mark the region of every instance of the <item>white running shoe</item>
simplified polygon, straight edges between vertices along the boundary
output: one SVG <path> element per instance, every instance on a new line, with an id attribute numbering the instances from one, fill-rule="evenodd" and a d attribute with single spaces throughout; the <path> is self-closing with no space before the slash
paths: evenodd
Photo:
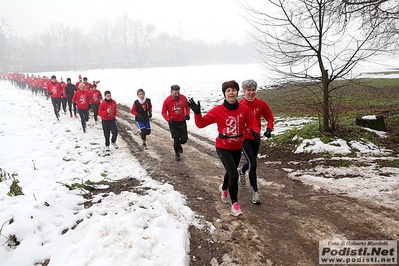
<path id="1" fill-rule="evenodd" d="M 240 205 L 238 202 L 235 202 L 231 207 L 231 213 L 232 215 L 237 217 L 238 216 L 244 215 L 243 214 L 241 210 Z"/>
<path id="2" fill-rule="evenodd" d="M 252 203 L 255 204 L 259 204 L 261 203 L 260 196 L 258 192 L 252 191 Z"/>
<path id="3" fill-rule="evenodd" d="M 109 146 L 106 146 L 105 149 L 106 152 L 109 152 L 110 150 Z"/>
<path id="4" fill-rule="evenodd" d="M 222 188 L 223 184 L 222 183 L 219 187 L 219 191 L 221 192 L 221 198 L 222 202 L 227 203 L 229 203 L 229 195 L 228 190 L 223 190 Z"/>
<path id="5" fill-rule="evenodd" d="M 237 170 L 239 175 L 239 180 L 241 184 L 241 185 L 245 185 L 246 183 L 245 173 L 242 172 L 242 168 L 238 168 Z"/>
<path id="6" fill-rule="evenodd" d="M 115 149 L 118 149 L 119 148 L 115 142 L 111 144 L 113 145 Z"/>

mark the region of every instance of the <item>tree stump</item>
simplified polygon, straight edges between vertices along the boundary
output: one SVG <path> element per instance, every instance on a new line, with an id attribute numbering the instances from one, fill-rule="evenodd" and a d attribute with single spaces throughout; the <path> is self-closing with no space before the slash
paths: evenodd
<path id="1" fill-rule="evenodd" d="M 356 125 L 357 125 L 380 131 L 385 131 L 386 133 L 386 128 L 384 120 L 384 117 L 381 115 L 370 115 L 366 116 L 358 117 L 356 119 Z"/>

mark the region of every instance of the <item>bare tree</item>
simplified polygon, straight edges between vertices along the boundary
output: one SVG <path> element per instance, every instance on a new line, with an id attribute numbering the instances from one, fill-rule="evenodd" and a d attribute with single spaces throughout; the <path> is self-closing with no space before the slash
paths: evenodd
<path id="1" fill-rule="evenodd" d="M 135 53 L 138 67 L 142 67 L 144 62 L 146 61 L 147 52 L 149 51 L 150 46 L 150 42 L 154 37 L 156 29 L 154 25 L 151 24 L 145 25 L 139 20 L 135 20 L 134 19 L 133 24 L 132 32 L 133 36 Z"/>
<path id="2" fill-rule="evenodd" d="M 371 18 L 371 12 L 346 12 L 350 3 L 358 2 L 358 8 L 362 8 L 359 1 L 314 0 L 266 0 L 265 13 L 258 8 L 253 8 L 247 3 L 242 6 L 249 12 L 248 20 L 254 27 L 256 32 L 251 35 L 257 41 L 262 63 L 270 70 L 289 80 L 300 80 L 320 84 L 321 96 L 320 101 L 322 120 L 322 130 L 326 132 L 335 131 L 335 121 L 333 112 L 331 94 L 339 86 L 332 86 L 334 81 L 350 77 L 355 66 L 370 59 L 374 56 L 385 53 L 390 53 L 395 42 L 395 38 L 391 30 L 395 28 L 395 18 L 387 16 L 375 16 Z M 392 4 L 395 0 L 378 2 L 388 2 Z M 364 4 L 371 1 L 363 0 Z"/>
<path id="3" fill-rule="evenodd" d="M 348 13 L 359 12 L 363 14 L 372 14 L 372 17 L 379 16 L 397 16 L 399 13 L 399 8 L 398 4 L 394 1 L 390 0 L 342 0 L 342 9 L 343 13 Z M 369 16 L 365 16 L 365 18 L 367 17 Z"/>
<path id="4" fill-rule="evenodd" d="M 112 63 L 114 57 L 113 54 L 114 53 L 113 48 L 114 38 L 115 40 L 114 26 L 112 22 L 108 20 L 104 20 L 94 23 L 91 28 L 92 32 L 90 35 L 89 42 L 90 48 L 94 51 L 96 58 L 92 61 L 99 62 L 102 66 L 106 63 Z"/>
<path id="5" fill-rule="evenodd" d="M 132 61 L 133 47 L 133 38 L 132 33 L 133 23 L 131 19 L 126 15 L 128 14 L 123 14 L 122 16 L 117 19 L 116 26 L 116 35 L 118 40 L 122 47 L 123 52 L 122 53 L 125 60 L 123 61 L 126 61 L 128 66 L 130 66 Z"/>

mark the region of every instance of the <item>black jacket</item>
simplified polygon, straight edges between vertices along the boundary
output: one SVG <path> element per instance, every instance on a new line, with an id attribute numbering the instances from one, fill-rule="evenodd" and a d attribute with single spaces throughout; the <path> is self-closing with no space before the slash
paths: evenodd
<path id="1" fill-rule="evenodd" d="M 135 117 L 135 121 L 138 122 L 148 122 L 150 117 L 152 117 L 152 113 L 149 112 L 151 105 L 151 100 L 147 98 L 146 101 L 146 111 L 145 112 L 143 108 L 137 99 L 134 103 L 136 106 L 137 115 Z"/>
<path id="2" fill-rule="evenodd" d="M 67 84 L 66 88 L 65 86 L 65 90 L 67 97 L 68 97 L 72 98 L 76 90 L 77 90 L 75 85 L 73 84 Z"/>

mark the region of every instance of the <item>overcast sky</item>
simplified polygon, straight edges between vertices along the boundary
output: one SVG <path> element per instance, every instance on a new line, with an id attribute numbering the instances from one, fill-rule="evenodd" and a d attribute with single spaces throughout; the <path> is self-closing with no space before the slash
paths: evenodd
<path id="1" fill-rule="evenodd" d="M 238 42 L 249 39 L 246 32 L 251 30 L 251 26 L 244 20 L 245 11 L 237 4 L 237 0 L 129 0 L 5 0 L 1 0 L 0 17 L 7 20 L 16 36 L 25 36 L 44 32 L 50 25 L 59 23 L 81 27 L 86 33 L 92 23 L 106 19 L 115 22 L 117 17 L 125 13 L 132 19 L 138 19 L 147 24 L 151 23 L 156 27 L 157 32 L 164 31 L 174 36 L 179 36 L 179 23 L 182 30 L 182 37 L 188 40 L 198 38 L 213 43 L 224 40 Z"/>

